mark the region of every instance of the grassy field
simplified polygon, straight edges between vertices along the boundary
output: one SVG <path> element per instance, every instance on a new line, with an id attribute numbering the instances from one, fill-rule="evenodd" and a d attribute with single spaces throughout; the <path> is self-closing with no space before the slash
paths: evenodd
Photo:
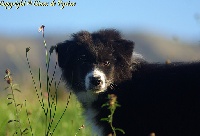
<path id="1" fill-rule="evenodd" d="M 37 98 L 36 94 L 32 93 L 27 94 L 22 92 L 22 93 L 15 92 L 15 98 L 17 103 L 19 103 L 23 104 L 23 105 L 20 112 L 19 113 L 19 117 L 21 124 L 21 129 L 23 130 L 28 127 L 28 131 L 26 131 L 28 136 L 33 134 L 35 136 L 40 136 L 45 135 L 46 124 L 45 123 L 46 121 L 44 113 L 37 99 Z M 72 96 L 69 101 L 69 104 L 65 113 L 63 117 L 57 127 L 54 133 L 55 136 L 75 136 L 76 132 L 78 136 L 89 136 L 93 135 L 90 132 L 90 128 L 87 124 L 86 126 L 84 119 L 82 115 L 82 110 L 80 105 L 73 95 Z M 15 110 L 15 106 L 13 104 L 7 105 L 9 101 L 5 95 L 0 97 L 1 101 L 0 102 L 0 116 L 1 114 L 0 121 L 0 135 L 3 136 L 9 136 L 13 135 L 16 130 L 19 129 L 16 122 L 14 122 L 8 123 L 9 120 L 13 120 L 16 119 L 15 114 L 16 114 Z M 52 127 L 51 131 L 52 133 L 53 129 L 58 121 L 63 112 L 66 105 L 69 94 L 63 92 L 64 97 L 60 98 L 58 101 L 57 109 L 55 118 L 52 120 L 54 121 Z M 28 118 L 29 118 L 32 129 L 32 133 L 30 130 L 30 126 L 28 122 Z M 83 125 L 85 125 L 85 127 L 79 131 L 79 128 Z M 9 90 L 8 92 L 4 92 L 4 94 L 9 93 Z M 28 117 L 27 116 L 26 109 L 28 112 Z M 44 98 L 44 101 L 47 101 L 46 98 Z M 26 107 L 25 104 L 25 98 L 26 100 Z"/>

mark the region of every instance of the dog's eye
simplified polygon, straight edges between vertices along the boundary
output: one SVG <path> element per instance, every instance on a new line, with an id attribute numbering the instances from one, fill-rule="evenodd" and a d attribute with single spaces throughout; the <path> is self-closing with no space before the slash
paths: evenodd
<path id="1" fill-rule="evenodd" d="M 102 64 L 105 66 L 109 66 L 110 64 L 110 62 L 108 61 L 106 61 Z"/>

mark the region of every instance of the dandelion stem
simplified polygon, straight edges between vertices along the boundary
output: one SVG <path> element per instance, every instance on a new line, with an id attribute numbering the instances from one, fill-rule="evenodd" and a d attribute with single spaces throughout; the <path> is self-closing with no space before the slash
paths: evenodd
<path id="1" fill-rule="evenodd" d="M 33 132 L 30 120 L 28 112 L 26 105 L 26 101 L 25 99 L 25 103 L 26 113 L 27 117 L 29 126 L 31 131 L 31 135 L 33 136 Z"/>
<path id="2" fill-rule="evenodd" d="M 41 103 L 40 97 L 38 93 L 38 90 L 36 86 L 36 82 L 35 82 L 31 68 L 28 56 L 28 52 L 26 50 L 26 59 L 28 64 L 29 72 L 31 76 L 32 80 L 36 93 L 36 94 L 38 98 L 38 102 L 39 100 L 40 105 L 42 108 L 45 114 L 44 102 L 42 101 Z"/>
<path id="3" fill-rule="evenodd" d="M 20 119 L 19 116 L 19 112 L 17 108 L 17 104 L 15 98 L 13 86 L 12 82 L 10 85 L 11 89 L 11 91 L 13 98 L 13 102 L 15 107 L 16 117 L 17 122 L 18 120 L 19 125 L 20 126 L 18 126 L 20 131 L 20 135 L 22 136 L 22 132 Z"/>
<path id="4" fill-rule="evenodd" d="M 53 134 L 56 129 L 58 125 L 65 113 L 68 107 L 71 96 L 72 92 L 70 92 L 67 103 L 66 102 L 66 106 L 63 112 L 56 125 L 53 130 L 51 135 L 53 135 Z"/>

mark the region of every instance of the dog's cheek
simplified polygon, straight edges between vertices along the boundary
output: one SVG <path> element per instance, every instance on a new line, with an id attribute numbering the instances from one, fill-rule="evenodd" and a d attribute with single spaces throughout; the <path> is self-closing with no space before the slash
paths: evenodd
<path id="1" fill-rule="evenodd" d="M 77 64 L 79 65 L 76 65 L 76 67 L 74 67 L 75 72 L 73 78 L 74 76 L 75 81 L 76 81 L 82 84 L 83 82 L 84 77 L 83 68 L 82 69 L 81 65 Z"/>
<path id="2" fill-rule="evenodd" d="M 75 84 L 75 86 L 78 90 L 79 91 L 85 90 L 85 79 L 86 75 L 90 72 L 92 68 L 91 67 L 87 65 L 88 66 L 84 65 L 81 65 L 80 61 L 79 63 L 76 63 L 73 68 L 74 73 L 73 76 L 73 80 L 75 81 L 73 81 Z"/>
<path id="3" fill-rule="evenodd" d="M 103 72 L 105 76 L 105 81 L 106 79 L 105 83 L 106 81 L 106 86 L 108 86 L 114 82 L 114 80 L 115 70 L 114 65 L 110 65 L 109 67 L 105 66 L 101 67 L 98 67 L 99 70 Z"/>
<path id="4" fill-rule="evenodd" d="M 107 69 L 105 73 L 107 74 L 104 74 L 108 76 L 106 77 L 107 79 L 108 80 L 112 82 L 114 78 L 114 75 L 115 71 L 114 73 L 115 69 L 114 65 L 112 66 L 108 69 Z"/>
<path id="5" fill-rule="evenodd" d="M 63 77 L 67 82 L 70 86 L 71 86 L 73 82 L 73 78 L 75 70 L 74 72 L 73 69 L 73 68 L 70 63 L 67 63 L 71 65 L 66 65 L 63 67 L 61 67 L 62 71 Z"/>
<path id="6" fill-rule="evenodd" d="M 124 63 L 123 65 L 123 62 L 118 62 L 115 64 L 115 68 L 113 74 L 114 72 L 113 78 L 114 76 L 114 83 L 118 83 L 117 84 L 123 81 L 131 79 L 132 75 L 131 70 L 131 68 L 128 64 Z"/>

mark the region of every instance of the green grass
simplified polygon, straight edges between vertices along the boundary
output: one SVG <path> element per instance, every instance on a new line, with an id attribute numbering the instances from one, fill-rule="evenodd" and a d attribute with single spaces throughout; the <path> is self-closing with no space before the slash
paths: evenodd
<path id="1" fill-rule="evenodd" d="M 78 132 L 77 136 L 91 136 L 90 128 L 91 127 L 86 125 L 85 124 L 85 121 L 82 115 L 82 111 L 81 107 L 79 103 L 75 98 L 73 94 L 72 96 L 67 109 L 64 115 L 54 133 L 55 136 L 74 136 Z M 36 96 L 34 93 L 30 93 L 30 95 L 26 97 L 27 101 L 25 106 L 27 107 L 23 106 L 19 116 L 22 124 L 22 129 L 29 128 L 28 120 L 26 113 L 26 109 L 28 111 L 32 129 L 33 129 L 33 135 L 36 136 L 40 136 L 45 135 L 45 118 L 44 113 L 41 107 L 40 106 Z M 1 114 L 0 121 L 0 136 L 12 136 L 16 129 L 16 123 L 13 122 L 9 123 L 7 122 L 15 118 L 15 109 L 14 105 L 7 105 L 8 101 L 6 97 L 1 97 L 0 100 L 0 116 Z M 64 109 L 66 105 L 67 100 L 66 96 L 66 99 L 64 98 L 58 100 L 57 110 L 53 126 L 54 127 L 62 114 Z M 16 95 L 14 96 L 18 96 L 17 101 L 24 104 L 23 96 L 23 92 Z M 83 124 L 86 127 L 84 128 L 79 131 L 79 129 Z M 31 133 L 29 129 L 27 136 L 31 135 Z M 68 93 L 64 93 L 67 97 Z M 35 101 L 33 98 L 31 97 L 35 97 Z"/>

